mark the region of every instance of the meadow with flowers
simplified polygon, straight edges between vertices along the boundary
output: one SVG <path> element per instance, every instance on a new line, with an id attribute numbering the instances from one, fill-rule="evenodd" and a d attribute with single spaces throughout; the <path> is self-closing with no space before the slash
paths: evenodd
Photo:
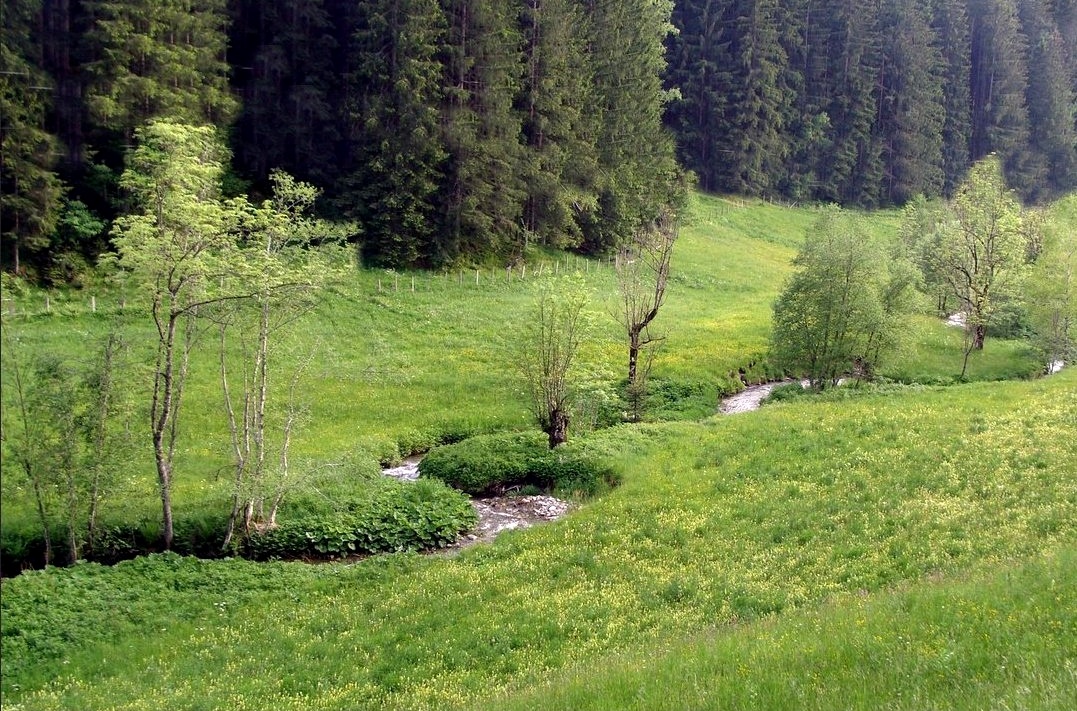
<path id="1" fill-rule="evenodd" d="M 916 318 L 912 342 L 890 366 L 891 384 L 780 402 L 740 416 L 715 415 L 718 395 L 740 387 L 730 374 L 754 362 L 762 379 L 771 308 L 812 210 L 702 198 L 679 246 L 663 326 L 669 336 L 654 370 L 660 416 L 644 423 L 583 428 L 575 435 L 621 476 L 619 488 L 582 501 L 569 517 L 451 555 L 393 554 L 340 563 L 256 562 L 157 554 L 107 567 L 91 563 L 27 572 L 2 582 L 4 709 L 294 709 L 1073 708 L 1077 683 L 1077 370 L 1035 379 L 1036 359 L 1020 341 L 991 342 L 972 364 L 969 382 L 953 383 L 961 352 L 952 330 L 927 316 Z M 426 448 L 451 428 L 469 433 L 527 428 L 527 413 L 500 346 L 532 296 L 529 282 L 500 275 L 485 289 L 453 274 L 408 291 L 408 278 L 393 292 L 384 273 L 362 272 L 318 309 L 303 337 L 319 341 L 327 357 L 311 368 L 309 423 L 296 447 L 310 459 L 348 452 L 372 461 Z M 176 492 L 193 512 L 221 497 L 213 475 L 218 427 L 208 387 L 195 391 L 183 451 L 186 470 Z M 600 327 L 583 359 L 596 400 L 624 357 L 614 324 Z M 60 329 L 94 329 L 93 315 L 73 313 L 18 322 L 23 337 L 38 344 L 61 340 Z M 596 312 L 606 309 L 612 273 L 589 264 Z M 111 515 L 133 515 L 149 496 L 135 485 Z M 5 489 L 4 526 L 18 525 L 21 499 Z M 880 214 L 873 223 L 881 231 L 894 229 L 894 215 Z"/>

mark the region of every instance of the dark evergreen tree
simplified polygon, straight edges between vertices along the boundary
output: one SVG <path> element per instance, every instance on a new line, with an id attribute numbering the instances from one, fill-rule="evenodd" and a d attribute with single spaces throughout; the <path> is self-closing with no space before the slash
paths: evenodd
<path id="1" fill-rule="evenodd" d="M 1008 181 L 1022 191 L 1028 190 L 1037 179 L 1034 166 L 1030 164 L 1028 112 L 1025 101 L 1028 73 L 1026 63 L 1026 43 L 1018 21 L 1016 0 L 969 0 L 971 23 L 971 87 L 972 109 L 971 157 L 975 162 L 993 152 L 1002 159 Z"/>
<path id="2" fill-rule="evenodd" d="M 672 3 L 666 0 L 628 0 L 624 2 L 588 0 L 586 7 L 590 30 L 590 53 L 595 79 L 593 109 L 601 120 L 598 141 L 598 162 L 602 181 L 599 186 L 597 208 L 580 216 L 584 236 L 583 249 L 590 252 L 606 252 L 633 234 L 645 221 L 654 219 L 665 205 L 678 201 L 682 187 L 675 159 L 672 138 L 664 128 L 662 116 L 666 98 L 662 86 L 662 77 L 666 67 L 664 42 L 672 27 L 670 23 Z"/>
<path id="3" fill-rule="evenodd" d="M 723 33 L 729 0 L 682 0 L 674 6 L 672 21 L 677 30 L 668 39 L 669 66 L 666 83 L 678 93 L 667 110 L 666 122 L 677 135 L 678 156 L 685 166 L 696 173 L 701 188 L 710 191 L 720 190 L 718 172 L 724 158 L 722 143 L 724 136 L 723 120 L 727 95 L 729 61 L 724 45 Z"/>
<path id="4" fill-rule="evenodd" d="M 431 256 L 435 262 L 454 261 L 467 256 L 511 253 L 521 242 L 521 216 L 524 194 L 521 178 L 521 116 L 513 107 L 524 72 L 520 37 L 515 14 L 508 0 L 442 0 L 448 27 L 442 51 L 445 89 L 441 112 L 444 141 L 448 154 L 441 197 L 441 230 Z"/>
<path id="5" fill-rule="evenodd" d="M 1071 79 L 1063 38 L 1044 0 L 1022 0 L 1019 14 L 1028 43 L 1028 66 L 1036 69 L 1030 72 L 1026 95 L 1030 121 L 1030 136 L 1033 165 L 1038 169 L 1034 174 L 1043 176 L 1031 184 L 1027 194 L 1034 198 L 1064 192 L 1077 186 L 1077 89 Z"/>
<path id="6" fill-rule="evenodd" d="M 944 121 L 942 129 L 943 177 L 943 193 L 950 196 L 964 178 L 970 164 L 971 116 L 971 102 L 970 83 L 971 79 L 970 30 L 966 4 L 965 0 L 937 0 L 933 20 L 935 40 L 943 58 L 943 70 L 941 81 L 944 111 Z"/>
<path id="7" fill-rule="evenodd" d="M 875 89 L 881 60 L 877 21 L 879 1 L 831 0 L 827 4 L 827 36 L 822 50 L 826 52 L 825 75 L 822 87 L 816 86 L 814 90 L 822 89 L 827 99 L 823 105 L 830 122 L 829 148 L 820 158 L 817 197 L 842 204 L 874 205 L 878 202 L 883 175 L 881 140 L 874 129 L 876 113 Z"/>
<path id="8" fill-rule="evenodd" d="M 98 127 L 118 134 L 129 143 L 135 130 L 153 118 L 167 118 L 193 124 L 226 127 L 234 116 L 237 105 L 230 92 L 228 82 L 229 68 L 225 60 L 228 20 L 224 0 L 89 0 L 86 4 L 92 26 L 87 38 L 92 59 L 85 68 L 88 74 L 87 101 L 91 115 Z"/>
<path id="9" fill-rule="evenodd" d="M 883 142 L 884 180 L 882 195 L 884 203 L 902 204 L 917 194 L 937 195 L 943 187 L 943 135 L 945 111 L 942 83 L 944 60 L 933 38 L 925 6 L 916 0 L 886 0 L 881 17 L 882 62 L 877 89 L 879 102 L 877 131 Z"/>
<path id="10" fill-rule="evenodd" d="M 434 256 L 434 237 L 437 225 L 437 191 L 442 179 L 442 164 L 446 156 L 439 128 L 438 105 L 442 99 L 441 66 L 437 60 L 438 47 L 445 30 L 444 19 L 437 0 L 374 0 L 357 7 L 356 28 L 350 53 L 353 66 L 348 76 L 353 171 L 345 178 L 338 202 L 345 213 L 358 220 L 362 233 L 364 258 L 371 263 L 386 265 L 411 265 L 427 262 Z"/>
<path id="11" fill-rule="evenodd" d="M 80 53 L 81 38 L 86 30 L 86 19 L 79 2 L 70 0 L 45 0 L 42 4 L 42 32 L 41 43 L 43 66 L 52 78 L 55 88 L 55 96 L 50 123 L 64 150 L 62 169 L 70 173 L 77 173 L 85 158 L 84 151 L 83 122 L 85 110 L 80 69 L 84 59 Z"/>
<path id="12" fill-rule="evenodd" d="M 787 56 L 779 40 L 778 28 L 780 24 L 778 0 L 742 0 L 735 5 L 735 33 L 731 47 L 735 81 L 733 94 L 727 110 L 729 133 L 729 174 L 725 183 L 735 192 L 754 194 L 770 193 L 779 177 L 780 168 L 789 152 L 785 123 L 791 112 L 791 93 L 786 81 L 788 75 Z"/>
<path id="13" fill-rule="evenodd" d="M 41 24 L 41 0 L 5 0 L 0 31 L 0 234 L 3 244 L 0 257 L 16 274 L 24 271 L 26 257 L 35 254 L 42 259 L 57 220 L 63 191 L 61 183 L 54 170 L 60 146 L 54 135 L 46 130 L 47 116 L 53 102 L 54 85 L 42 67 L 41 39 L 36 30 Z"/>
<path id="14" fill-rule="evenodd" d="M 526 68 L 522 92 L 517 102 L 522 117 L 525 148 L 523 164 L 526 194 L 523 216 L 526 240 L 532 234 L 543 243 L 562 247 L 578 245 L 583 237 L 575 218 L 580 209 L 594 208 L 597 176 L 596 147 L 597 123 L 590 112 L 594 79 L 586 53 L 586 24 L 578 3 L 571 0 L 525 0 L 521 18 Z"/>
<path id="15" fill-rule="evenodd" d="M 341 139 L 339 108 L 334 98 L 340 95 L 341 85 L 336 68 L 337 43 L 334 34 L 335 25 L 322 0 L 242 0 L 237 3 L 231 53 L 243 102 L 233 138 L 234 159 L 241 171 L 263 182 L 274 168 L 283 169 L 302 180 L 329 186 L 338 174 Z"/>

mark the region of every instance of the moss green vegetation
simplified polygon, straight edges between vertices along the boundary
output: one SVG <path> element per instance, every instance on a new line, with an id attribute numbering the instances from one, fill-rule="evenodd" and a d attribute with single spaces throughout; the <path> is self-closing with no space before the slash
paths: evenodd
<path id="1" fill-rule="evenodd" d="M 163 595 L 139 599 L 158 610 L 153 635 L 61 644 L 62 656 L 36 662 L 32 672 L 4 679 L 10 708 L 199 708 L 209 706 L 300 708 L 452 708 L 532 685 L 557 670 L 623 663 L 621 655 L 662 649 L 677 657 L 677 639 L 706 630 L 723 636 L 728 625 L 793 614 L 790 629 L 811 619 L 812 610 L 854 594 L 873 593 L 986 565 L 1000 566 L 1077 546 L 1077 373 L 1066 372 L 1044 381 L 953 386 L 890 397 L 875 394 L 840 403 L 800 402 L 776 405 L 752 415 L 604 430 L 592 438 L 595 451 L 605 451 L 624 473 L 624 485 L 563 521 L 530 531 L 504 534 L 495 544 L 450 558 L 391 557 L 353 566 L 326 566 L 276 592 L 233 600 L 226 588 L 219 593 L 229 612 L 214 615 L 202 599 L 202 617 L 186 622 Z M 24 618 L 27 639 L 63 635 L 52 614 L 83 620 L 124 617 L 126 607 L 105 610 L 96 600 L 46 596 L 33 601 L 36 617 L 19 614 L 20 578 L 4 588 L 5 621 Z M 958 635 L 961 625 L 926 606 L 877 629 L 892 645 L 906 625 L 946 625 L 944 635 Z M 1058 577 L 1058 596 L 1039 599 L 1049 624 L 1072 625 L 1073 578 Z M 1042 670 L 1046 708 L 1073 687 L 1061 686 L 1047 639 Z M 241 591 L 249 562 L 207 562 L 227 580 L 232 565 Z M 991 659 L 1004 659 L 1012 640 L 1003 634 L 983 642 Z M 812 652 L 817 636 L 789 636 L 783 649 Z M 78 575 L 78 568 L 28 576 L 29 582 Z M 993 687 L 969 682 L 952 693 L 990 693 Z M 922 681 L 911 677 L 894 693 L 914 694 Z M 850 648 L 834 647 L 835 653 L 855 657 L 855 638 Z M 1056 644 L 1073 645 L 1066 626 Z M 975 667 L 956 668 L 959 679 Z"/>
<path id="2" fill-rule="evenodd" d="M 752 705 L 819 707 L 983 707 L 1000 699 L 1030 708 L 1063 708 L 1072 695 L 1077 497 L 1077 370 L 1038 380 L 941 385 L 960 371 L 960 334 L 924 318 L 918 339 L 884 375 L 925 384 L 782 402 L 748 415 L 714 416 L 718 392 L 738 387 L 729 374 L 741 368 L 763 378 L 771 309 L 812 211 L 703 198 L 677 250 L 667 306 L 656 325 L 669 334 L 655 369 L 654 422 L 576 433 L 587 456 L 618 476 L 623 484 L 553 524 L 503 534 L 496 542 L 451 556 L 387 555 L 352 564 L 255 563 L 238 560 L 201 561 L 164 554 L 106 568 L 92 564 L 25 574 L 2 584 L 3 701 L 4 709 L 237 709 L 660 708 Z M 470 434 L 529 428 L 526 406 L 505 360 L 512 332 L 533 297 L 533 280 L 488 271 L 440 275 L 404 274 L 363 270 L 327 297 L 283 357 L 309 362 L 304 390 L 309 407 L 294 457 L 314 469 L 330 461 L 352 462 L 351 473 L 305 494 L 346 497 L 349 486 L 364 486 L 374 463 Z M 224 444 L 209 354 L 197 356 L 177 476 L 177 517 L 190 519 L 226 506 L 220 470 Z M 104 318 L 74 311 L 6 323 L 28 348 L 79 349 L 71 334 L 101 334 Z M 620 376 L 625 353 L 612 317 L 585 358 L 597 400 Z M 152 464 L 133 462 L 123 498 L 113 499 L 108 517 L 153 521 Z M 994 380 L 1033 371 L 1032 357 L 1014 343 L 989 341 L 974 379 Z M 609 265 L 580 261 L 601 313 L 614 286 Z M 4 476 L 4 536 L 29 517 L 25 492 L 12 489 Z M 894 221 L 883 215 L 874 228 L 890 231 Z"/>
<path id="3" fill-rule="evenodd" d="M 988 708 L 1070 709 L 1074 701 L 1073 636 L 1077 629 L 1077 554 L 1072 549 L 1026 562 L 992 567 L 969 578 L 934 580 L 876 595 L 840 595 L 815 609 L 719 628 L 651 654 L 638 653 L 604 659 L 600 664 L 558 675 L 534 688 L 507 694 L 496 702 L 477 704 L 475 708 L 609 710 L 646 709 L 650 711 L 710 708 L 889 709 L 945 708 L 974 710 Z"/>

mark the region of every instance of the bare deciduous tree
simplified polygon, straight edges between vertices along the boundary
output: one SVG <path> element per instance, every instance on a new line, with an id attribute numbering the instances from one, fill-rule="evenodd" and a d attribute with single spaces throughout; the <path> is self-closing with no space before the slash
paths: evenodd
<path id="1" fill-rule="evenodd" d="M 564 277 L 550 280 L 542 285 L 530 319 L 524 327 L 516 362 L 528 392 L 535 418 L 548 436 L 551 449 L 567 441 L 572 393 L 570 372 L 575 359 L 589 327 L 585 309 L 587 298 L 581 281 L 577 278 Z"/>
<path id="2" fill-rule="evenodd" d="M 620 321 L 625 330 L 628 343 L 628 392 L 632 419 L 637 421 L 641 417 L 646 384 L 656 348 L 663 338 L 651 333 L 651 326 L 665 300 L 674 245 L 679 233 L 678 217 L 667 208 L 651 223 L 640 228 L 629 242 L 622 246 L 616 258 L 616 267 L 620 300 Z"/>

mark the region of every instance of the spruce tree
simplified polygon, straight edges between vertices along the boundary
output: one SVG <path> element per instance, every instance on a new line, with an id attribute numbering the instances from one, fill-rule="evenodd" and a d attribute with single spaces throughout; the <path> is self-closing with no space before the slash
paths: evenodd
<path id="1" fill-rule="evenodd" d="M 1026 63 L 1026 43 L 1018 21 L 1016 0 L 969 0 L 972 32 L 971 69 L 972 126 L 971 157 L 975 162 L 991 153 L 997 154 L 1002 160 L 1007 179 L 1020 190 L 1027 190 L 1036 179 L 1029 155 L 1029 122 L 1025 98 L 1028 75 Z"/>
<path id="2" fill-rule="evenodd" d="M 523 158 L 526 192 L 523 218 L 526 235 L 533 235 L 543 243 L 562 247 L 578 245 L 582 238 L 575 216 L 579 210 L 594 206 L 597 165 L 595 146 L 596 124 L 590 111 L 594 81 L 586 54 L 586 25 L 578 4 L 569 0 L 525 0 L 521 17 L 526 74 L 517 104 L 522 116 L 523 139 L 526 147 Z"/>
<path id="3" fill-rule="evenodd" d="M 338 201 L 344 213 L 358 220 L 362 234 L 364 259 L 372 263 L 396 267 L 427 262 L 433 257 L 433 240 L 437 224 L 437 191 L 443 180 L 442 164 L 446 156 L 438 126 L 438 104 L 442 100 L 441 67 L 436 56 L 446 26 L 437 0 L 377 0 L 358 6 L 356 28 L 350 52 L 352 68 L 347 77 L 350 97 L 349 116 L 353 169 L 344 180 Z"/>
<path id="4" fill-rule="evenodd" d="M 197 125 L 226 126 L 234 116 L 237 106 L 228 86 L 229 68 L 225 60 L 228 19 L 225 0 L 91 0 L 86 4 L 93 26 L 87 38 L 93 58 L 85 69 L 91 79 L 86 90 L 90 114 L 99 127 L 118 134 L 129 144 L 136 129 L 155 118 L 165 118 Z"/>
<path id="5" fill-rule="evenodd" d="M 431 256 L 435 262 L 454 261 L 464 256 L 490 254 L 508 255 L 522 243 L 520 221 L 524 195 L 520 174 L 521 148 L 521 116 L 512 107 L 524 74 L 520 36 L 509 1 L 481 2 L 477 0 L 441 0 L 448 26 L 442 49 L 444 92 L 440 118 L 448 156 L 441 194 L 441 227 Z"/>
<path id="6" fill-rule="evenodd" d="M 938 195 L 943 185 L 943 134 L 945 111 L 942 83 L 944 60 L 932 36 L 925 7 L 917 1 L 887 0 L 881 17 L 882 63 L 878 88 L 878 131 L 883 141 L 884 176 L 883 201 L 892 204 L 902 204 L 917 194 Z"/>
<path id="7" fill-rule="evenodd" d="M 341 87 L 334 61 L 337 50 L 333 21 L 322 0 L 278 0 L 274 2 L 244 0 L 237 4 L 237 23 L 242 23 L 234 32 L 231 52 L 243 104 L 233 137 L 234 158 L 241 170 L 266 185 L 271 170 L 282 169 L 304 180 L 327 186 L 335 180 L 341 162 L 338 155 L 341 141 L 337 101 Z"/>
<path id="8" fill-rule="evenodd" d="M 789 143 L 785 136 L 785 121 L 790 112 L 791 94 L 786 84 L 787 56 L 778 39 L 778 0 L 740 0 L 732 5 L 728 56 L 732 75 L 728 99 L 725 104 L 725 146 L 718 164 L 723 167 L 722 188 L 733 192 L 756 195 L 770 193 L 789 150 Z"/>
<path id="9" fill-rule="evenodd" d="M 603 180 L 599 187 L 597 209 L 580 217 L 584 236 L 583 250 L 595 253 L 608 251 L 633 234 L 645 221 L 656 218 L 663 206 L 679 200 L 680 186 L 672 139 L 663 126 L 662 117 L 665 101 L 661 78 L 665 69 L 665 38 L 672 29 L 670 22 L 672 3 L 667 0 L 632 0 L 616 3 L 605 0 L 588 0 L 586 7 L 591 32 L 590 53 L 595 78 L 594 109 L 601 121 L 598 139 L 598 161 Z"/>
<path id="10" fill-rule="evenodd" d="M 677 31 L 668 37 L 669 68 L 666 73 L 667 83 L 676 89 L 678 97 L 671 102 L 666 114 L 666 122 L 676 134 L 678 151 L 681 162 L 696 174 L 701 188 L 708 191 L 721 189 L 718 173 L 724 159 L 722 143 L 725 134 L 723 123 L 727 94 L 729 62 L 723 33 L 729 0 L 683 0 L 675 5 L 671 19 Z"/>
<path id="11" fill-rule="evenodd" d="M 882 180 L 881 143 L 874 131 L 876 104 L 874 89 L 881 59 L 877 21 L 879 1 L 832 0 L 826 6 L 828 11 L 826 48 L 827 56 L 824 90 L 829 98 L 824 107 L 830 120 L 830 149 L 821 157 L 817 197 L 835 202 L 872 205 L 877 202 Z"/>
<path id="12" fill-rule="evenodd" d="M 1054 193 L 1062 193 L 1077 186 L 1077 95 L 1077 90 L 1071 80 L 1062 36 L 1043 0 L 1023 0 L 1020 9 L 1020 17 L 1025 35 L 1028 39 L 1028 66 L 1036 68 L 1029 76 L 1026 95 L 1030 121 L 1030 139 L 1035 165 L 1040 169 L 1033 174 L 1043 176 L 1029 187 L 1028 194 L 1033 198 Z"/>
<path id="13" fill-rule="evenodd" d="M 3 124 L 0 133 L 0 233 L 4 245 L 0 257 L 17 274 L 24 271 L 24 260 L 28 253 L 42 253 L 47 250 L 58 215 L 63 189 L 54 171 L 59 145 L 55 137 L 45 129 L 47 116 L 53 102 L 53 83 L 41 67 L 40 38 L 33 30 L 40 22 L 41 4 L 40 0 L 15 0 L 5 3 L 0 32 L 0 115 Z"/>
<path id="14" fill-rule="evenodd" d="M 970 164 L 971 116 L 971 56 L 969 19 L 965 0 L 937 0 L 933 20 L 936 44 L 943 57 L 943 69 L 941 83 L 944 111 L 944 120 L 942 129 L 943 179 L 943 193 L 950 196 L 964 176 Z"/>

